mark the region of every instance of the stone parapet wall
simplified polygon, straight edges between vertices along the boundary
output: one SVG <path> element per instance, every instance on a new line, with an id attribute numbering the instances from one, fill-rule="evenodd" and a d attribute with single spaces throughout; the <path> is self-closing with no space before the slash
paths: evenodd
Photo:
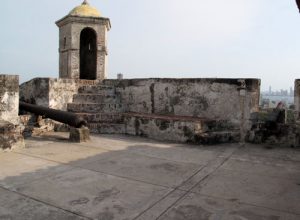
<path id="1" fill-rule="evenodd" d="M 19 77 L 16 75 L 0 75 L 0 120 L 2 120 L 7 121 L 11 123 L 16 124 L 18 123 L 19 97 Z"/>
<path id="2" fill-rule="evenodd" d="M 186 143 L 203 144 L 214 144 L 236 142 L 240 142 L 240 133 L 239 128 L 236 129 L 230 122 L 219 120 L 212 120 L 182 116 L 168 116 L 152 114 L 130 113 L 124 113 L 125 129 L 125 134 L 134 135 L 152 138 L 157 140 L 170 141 Z"/>
<path id="3" fill-rule="evenodd" d="M 40 105 L 46 107 L 50 106 L 49 105 L 49 84 L 50 78 L 35 78 L 31 80 L 20 85 L 20 100 L 24 101 L 28 103 Z"/>
<path id="4" fill-rule="evenodd" d="M 61 110 L 67 110 L 67 104 L 73 102 L 73 95 L 77 94 L 79 87 L 85 85 L 94 85 L 99 83 L 99 81 L 82 80 L 74 79 L 68 79 L 46 78 L 35 78 L 31 80 L 20 85 L 20 99 L 26 102 L 51 108 Z"/>
<path id="5" fill-rule="evenodd" d="M 124 112 L 131 112 L 149 114 L 156 115 L 154 114 L 169 116 L 187 116 L 207 119 L 226 120 L 235 126 L 239 131 L 240 140 L 244 141 L 247 133 L 251 128 L 250 116 L 252 112 L 257 112 L 259 109 L 260 87 L 260 79 L 230 79 L 208 78 L 176 79 L 166 79 L 160 78 L 158 79 L 136 79 L 114 80 L 104 80 L 103 83 L 106 86 L 111 86 L 115 87 L 116 94 L 118 95 Z M 135 120 L 127 120 L 129 123 Z M 149 124 L 148 127 L 156 127 Z"/>
<path id="6" fill-rule="evenodd" d="M 260 91 L 260 79 L 129 79 L 127 80 L 105 80 L 102 82 L 106 85 L 115 86 L 117 93 L 119 93 L 125 112 L 133 112 L 169 115 L 189 116 L 207 118 L 212 118 L 222 120 L 230 120 L 234 123 L 240 124 L 242 120 L 248 120 L 252 112 L 258 111 Z"/>
<path id="7" fill-rule="evenodd" d="M 15 75 L 0 75 L 0 151 L 5 150 L 10 150 L 15 148 L 24 147 L 24 140 L 22 134 L 22 126 L 19 125 L 20 120 L 18 115 L 19 109 L 19 76 Z"/>
<path id="8" fill-rule="evenodd" d="M 63 79 L 57 79 L 53 80 L 53 79 L 49 81 L 49 107 L 52 108 L 62 110 L 67 110 L 67 103 L 69 103 L 73 101 L 73 95 L 77 93 L 79 85 L 80 84 L 73 80 Z"/>
<path id="9" fill-rule="evenodd" d="M 153 115 L 170 116 L 179 116 L 206 119 L 213 119 L 217 121 L 226 121 L 234 127 L 234 135 L 237 129 L 242 140 L 244 140 L 246 133 L 251 127 L 250 114 L 259 110 L 260 84 L 260 79 L 131 79 L 119 80 L 87 81 L 67 79 L 48 79 L 36 79 L 21 85 L 21 98 L 40 105 L 57 109 L 70 111 L 85 116 L 90 124 L 90 128 L 97 133 L 103 133 L 108 131 L 111 133 L 119 132 L 124 133 L 126 129 L 123 128 L 127 121 L 131 126 L 134 121 L 141 119 L 129 118 L 122 123 L 122 114 L 129 112 Z M 211 133 L 215 136 L 221 134 L 222 138 L 229 139 L 237 139 L 227 135 L 229 130 L 224 129 L 217 134 Z M 112 113 L 117 115 L 113 120 L 104 122 L 103 118 Z M 118 129 L 108 130 L 109 126 L 113 127 L 118 120 Z M 153 119 L 153 123 L 146 126 L 153 127 L 157 119 Z M 146 127 L 140 127 L 143 131 Z M 177 133 L 171 129 L 170 132 Z M 176 122 L 173 127 L 177 126 Z M 161 132 L 160 128 L 157 132 Z"/>

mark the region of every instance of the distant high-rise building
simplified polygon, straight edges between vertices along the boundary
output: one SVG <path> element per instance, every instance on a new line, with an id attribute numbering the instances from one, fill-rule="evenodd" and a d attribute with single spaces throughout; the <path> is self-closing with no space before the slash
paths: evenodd
<path id="1" fill-rule="evenodd" d="M 272 88 L 273 87 L 269 86 L 269 95 L 273 94 L 272 93 Z"/>

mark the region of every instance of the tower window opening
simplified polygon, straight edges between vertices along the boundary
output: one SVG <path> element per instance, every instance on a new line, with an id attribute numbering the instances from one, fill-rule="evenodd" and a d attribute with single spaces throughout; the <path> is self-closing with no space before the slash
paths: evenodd
<path id="1" fill-rule="evenodd" d="M 96 80 L 97 76 L 96 74 L 97 70 L 97 35 L 94 29 L 90 28 L 85 28 L 81 31 L 80 38 L 80 79 Z"/>
<path id="2" fill-rule="evenodd" d="M 64 50 L 66 47 L 66 37 L 64 37 L 64 41 L 63 46 Z"/>

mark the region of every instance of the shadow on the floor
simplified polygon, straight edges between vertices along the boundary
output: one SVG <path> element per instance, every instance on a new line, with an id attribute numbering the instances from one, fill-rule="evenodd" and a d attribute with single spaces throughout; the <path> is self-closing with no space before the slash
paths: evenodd
<path id="1" fill-rule="evenodd" d="M 51 148 L 64 148 L 68 143 L 67 135 L 53 134 L 48 134 L 41 137 L 33 137 L 29 140 L 41 142 L 40 149 L 45 148 L 45 152 L 24 150 L 18 153 L 38 161 L 45 160 L 59 163 L 42 169 L 32 167 L 32 171 L 23 173 L 15 176 L 11 175 L 0 179 L 0 186 L 12 194 L 17 193 L 18 199 L 9 199 L 10 195 L 5 198 L 0 198 L 0 219 L 74 219 L 82 217 L 105 220 L 120 219 L 133 219 L 165 197 L 169 193 L 187 182 L 194 175 L 206 165 L 221 155 L 226 145 L 212 146 L 208 147 L 198 146 L 198 147 L 179 144 L 160 147 L 154 145 L 165 145 L 161 142 L 140 138 L 120 136 L 116 137 L 107 135 L 99 136 L 94 140 L 99 141 L 99 153 L 96 146 L 89 147 L 89 143 L 81 144 L 69 143 L 73 146 L 81 147 L 80 149 L 76 148 L 76 152 L 69 152 L 75 157 L 72 159 L 66 155 L 66 161 L 58 151 L 51 152 Z M 122 149 L 114 150 L 105 151 L 101 147 L 101 137 L 113 143 L 117 140 L 126 142 L 127 146 Z M 178 216 L 178 220 L 183 216 L 189 216 L 191 209 L 184 209 Z M 206 220 L 214 214 L 205 207 L 201 207 L 207 215 Z M 53 145 L 42 146 L 44 141 L 53 141 Z M 226 147 L 240 148 L 238 144 L 231 144 Z M 256 147 L 258 152 L 264 151 L 262 146 Z M 287 151 L 292 154 L 296 152 L 295 148 Z M 90 154 L 86 154 L 90 149 L 95 150 Z M 271 150 L 266 150 L 262 154 L 266 154 Z M 274 148 L 273 151 L 284 152 Z M 61 142 L 63 146 L 56 146 Z M 45 205 L 50 204 L 51 208 Z M 26 198 L 27 196 L 35 200 Z M 18 203 L 18 207 L 13 206 Z M 183 219 L 191 219 L 187 217 Z"/>

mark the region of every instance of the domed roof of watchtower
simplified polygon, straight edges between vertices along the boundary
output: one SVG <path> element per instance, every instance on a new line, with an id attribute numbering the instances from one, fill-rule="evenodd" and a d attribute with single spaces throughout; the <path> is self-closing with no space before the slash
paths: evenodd
<path id="1" fill-rule="evenodd" d="M 84 1 L 81 5 L 76 7 L 72 10 L 70 11 L 69 15 L 73 16 L 88 17 L 101 17 L 101 13 L 94 7 L 90 6 L 90 5 L 87 0 L 84 0 Z"/>

